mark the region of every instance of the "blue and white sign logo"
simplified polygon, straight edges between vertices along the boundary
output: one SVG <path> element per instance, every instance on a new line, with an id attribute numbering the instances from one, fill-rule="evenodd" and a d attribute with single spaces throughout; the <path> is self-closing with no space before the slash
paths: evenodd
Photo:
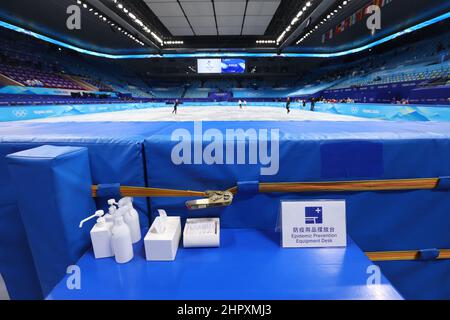
<path id="1" fill-rule="evenodd" d="M 346 222 L 346 205 L 345 200 L 281 200 L 280 217 L 282 246 L 285 248 L 318 247 L 345 247 L 347 243 Z"/>
<path id="2" fill-rule="evenodd" d="M 305 224 L 322 224 L 323 222 L 323 208 L 321 207 L 305 207 Z"/>

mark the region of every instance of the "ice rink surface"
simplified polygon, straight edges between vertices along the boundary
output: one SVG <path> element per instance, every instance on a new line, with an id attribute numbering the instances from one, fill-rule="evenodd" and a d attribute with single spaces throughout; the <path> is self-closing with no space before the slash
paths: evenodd
<path id="1" fill-rule="evenodd" d="M 286 109 L 281 107 L 245 107 L 241 109 L 238 107 L 210 106 L 186 107 L 180 106 L 177 114 L 172 114 L 172 107 L 164 107 L 100 113 L 59 117 L 31 120 L 31 122 L 101 122 L 105 121 L 124 122 L 146 122 L 169 121 L 357 121 L 372 120 L 362 118 L 301 110 L 297 107 L 291 108 L 291 112 L 287 114 Z"/>

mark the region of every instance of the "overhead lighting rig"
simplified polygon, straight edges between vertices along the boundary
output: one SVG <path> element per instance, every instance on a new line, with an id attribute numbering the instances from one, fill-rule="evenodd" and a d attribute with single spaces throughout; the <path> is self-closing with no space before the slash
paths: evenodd
<path id="1" fill-rule="evenodd" d="M 123 28 L 115 23 L 109 18 L 107 17 L 103 14 L 99 12 L 94 8 L 80 0 L 77 0 L 77 4 L 95 16 L 101 21 L 106 24 L 125 35 L 126 37 L 142 46 L 145 46 L 144 42 L 143 42 L 138 38 L 132 34 L 128 32 Z"/>
<path id="2" fill-rule="evenodd" d="M 164 44 L 167 45 L 180 45 L 184 44 L 184 41 L 175 40 L 177 41 L 168 40 L 170 41 L 164 41 Z"/>
<path id="3" fill-rule="evenodd" d="M 297 15 L 293 18 L 291 22 L 284 30 L 279 36 L 276 40 L 276 44 L 279 45 L 280 43 L 292 29 L 294 26 L 298 24 L 302 17 L 306 12 L 312 5 L 313 1 L 311 0 L 312 1 L 307 1 L 303 7 L 298 11 Z"/>
<path id="4" fill-rule="evenodd" d="M 274 44 L 277 42 L 274 40 L 256 40 L 256 43 L 259 44 Z"/>
<path id="5" fill-rule="evenodd" d="M 316 31 L 320 28 L 319 27 L 328 22 L 333 18 L 333 16 L 340 12 L 351 0 L 344 0 L 339 6 L 328 14 L 317 24 L 304 34 L 302 38 L 299 39 L 296 43 L 297 45 L 304 41 Z"/>
<path id="6" fill-rule="evenodd" d="M 119 10 L 120 10 L 125 14 L 137 25 L 145 32 L 150 35 L 162 46 L 164 45 L 164 41 L 162 39 L 156 32 L 151 30 L 141 19 L 139 19 L 138 15 L 128 8 L 122 3 L 118 0 L 111 0 Z"/>

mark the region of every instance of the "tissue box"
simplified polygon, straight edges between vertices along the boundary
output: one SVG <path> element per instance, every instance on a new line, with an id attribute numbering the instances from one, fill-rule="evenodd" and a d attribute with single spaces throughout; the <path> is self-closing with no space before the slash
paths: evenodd
<path id="1" fill-rule="evenodd" d="M 153 261 L 172 261 L 175 259 L 181 236 L 181 222 L 180 217 L 166 217 L 165 231 L 162 233 L 157 233 L 155 225 L 161 217 L 157 216 L 144 239 L 144 243 L 146 256 L 146 260 Z"/>
<path id="2" fill-rule="evenodd" d="M 184 229 L 183 236 L 183 246 L 187 248 L 190 247 L 220 247 L 220 222 L 219 218 L 194 218 L 192 219 L 187 219 Z"/>

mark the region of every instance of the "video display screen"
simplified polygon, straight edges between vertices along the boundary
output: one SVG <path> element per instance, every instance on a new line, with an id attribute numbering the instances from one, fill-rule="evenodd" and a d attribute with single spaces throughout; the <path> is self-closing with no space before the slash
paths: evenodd
<path id="1" fill-rule="evenodd" d="M 240 73 L 244 73 L 246 64 L 244 59 L 197 59 L 197 72 L 205 74 L 215 74 Z"/>

